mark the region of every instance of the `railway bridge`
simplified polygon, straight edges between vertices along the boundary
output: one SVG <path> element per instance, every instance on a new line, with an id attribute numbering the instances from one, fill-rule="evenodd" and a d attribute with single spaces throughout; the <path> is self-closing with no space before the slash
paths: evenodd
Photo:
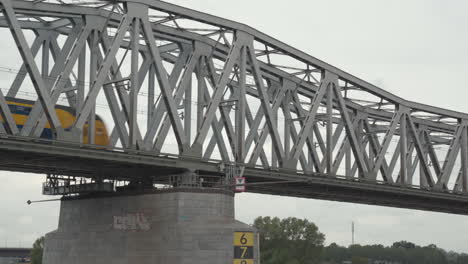
<path id="1" fill-rule="evenodd" d="M 248 192 L 352 202 L 468 215 L 468 114 L 405 100 L 246 25 L 157 0 L 88 1 L 46 0 L 0 0 L 2 41 L 11 44 L 11 61 L 5 62 L 0 69 L 9 78 L 1 79 L 0 102 L 0 170 L 48 174 L 43 192 L 65 196 L 61 212 L 66 212 L 77 204 L 98 214 L 89 199 L 118 199 L 120 204 L 126 203 L 118 192 L 139 191 L 162 197 L 164 193 L 189 202 L 188 190 L 193 190 L 228 219 L 231 190 L 245 186 Z M 151 221 L 141 214 L 113 215 L 114 227 L 125 229 L 131 221 L 131 229 L 146 230 Z M 215 205 L 206 195 L 214 193 L 219 196 Z M 140 205 L 139 197 L 129 207 Z"/>

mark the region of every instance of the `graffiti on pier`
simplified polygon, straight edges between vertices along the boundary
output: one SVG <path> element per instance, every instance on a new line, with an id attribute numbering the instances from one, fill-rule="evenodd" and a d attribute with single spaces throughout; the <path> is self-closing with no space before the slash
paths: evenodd
<path id="1" fill-rule="evenodd" d="M 128 214 L 120 216 L 114 216 L 114 219 L 113 228 L 117 230 L 132 231 L 145 231 L 150 230 L 150 224 L 148 220 L 144 214 L 142 213 L 138 213 L 134 214 Z"/>

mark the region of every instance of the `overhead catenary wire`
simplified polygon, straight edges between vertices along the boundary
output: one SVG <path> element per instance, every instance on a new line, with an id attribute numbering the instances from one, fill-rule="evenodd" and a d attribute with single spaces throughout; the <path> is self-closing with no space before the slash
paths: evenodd
<path id="1" fill-rule="evenodd" d="M 86 81 L 74 80 L 70 78 L 61 78 L 58 82 L 66 83 L 69 82 L 76 85 L 79 85 L 90 88 L 90 82 Z M 17 75 L 20 74 L 25 76 L 29 76 L 28 75 L 27 71 L 23 71 L 3 66 L 0 66 L 0 72 L 3 72 Z M 198 102 L 197 100 L 187 99 L 184 98 L 184 103 L 188 102 L 195 106 L 204 105 L 206 102 Z M 56 82 L 58 77 L 42 76 L 43 79 L 52 82 Z M 143 91 L 138 92 L 138 96 L 148 98 L 149 94 Z M 146 115 L 148 111 L 144 110 L 138 110 L 138 115 Z M 371 101 L 359 99 L 352 99 L 353 102 L 357 102 L 361 101 L 370 103 Z M 222 71 L 222 65 L 215 63 L 214 64 L 219 67 L 215 71 Z M 248 85 L 255 86 L 254 82 L 255 81 L 251 80 L 251 84 L 246 84 Z M 153 95 L 160 97 L 162 93 L 156 93 Z M 0 88 L 1 89 L 6 92 L 10 90 L 6 88 Z M 285 121 L 286 119 L 279 117 L 276 119 Z M 101 103 L 101 106 L 107 107 L 107 105 Z M 434 118 L 437 116 L 428 116 L 428 118 Z M 124 57 L 127 56 L 125 52 Z M 226 93 L 229 91 L 227 90 L 224 92 Z M 378 103 L 377 101 L 372 103 Z M 63 101 L 65 100 L 60 100 Z"/>
<path id="2" fill-rule="evenodd" d="M 26 71 L 21 71 L 16 69 L 5 67 L 0 66 L 0 72 L 3 72 L 11 74 L 17 74 L 15 75 L 21 74 L 26 76 L 28 75 Z M 73 80 L 69 78 L 59 80 L 59 82 L 69 82 L 77 84 L 81 84 L 85 86 L 85 87 L 89 87 L 90 83 L 85 81 Z M 26 96 L 32 99 L 36 99 L 37 95 L 33 92 L 28 92 L 19 90 L 18 93 Z M 192 104 L 197 106 L 201 104 L 205 105 L 205 101 L 201 103 L 195 100 L 184 99 L 184 103 L 188 102 Z M 96 103 L 96 107 L 103 109 L 108 109 L 108 105 L 103 103 Z M 148 112 L 145 107 L 145 110 L 138 110 L 137 113 L 139 116 L 144 115 L 146 116 Z M 56 81 L 56 78 L 51 77 L 47 76 L 43 76 L 44 80 Z M 138 92 L 138 96 L 147 97 L 150 95 L 142 91 Z M 67 102 L 67 98 L 64 96 L 62 96 L 58 99 L 63 102 Z M 277 116 L 278 121 L 286 121 L 288 120 Z M 9 91 L 9 88 L 0 88 L 2 91 L 7 92 Z M 391 141 L 398 144 L 398 139 L 392 138 Z M 155 96 L 161 97 L 161 93 L 155 93 Z M 194 117 L 189 119 L 193 121 L 197 121 Z M 369 103 L 373 101 L 361 100 Z M 220 65 L 215 63 L 215 65 L 220 66 Z M 185 120 L 188 117 L 184 116 Z M 387 152 L 388 155 L 392 152 Z M 229 91 L 227 90 L 224 92 L 226 93 Z M 417 156 L 413 154 L 413 157 Z M 215 70 L 220 70 L 219 68 Z M 230 114 L 234 114 L 233 112 Z"/>

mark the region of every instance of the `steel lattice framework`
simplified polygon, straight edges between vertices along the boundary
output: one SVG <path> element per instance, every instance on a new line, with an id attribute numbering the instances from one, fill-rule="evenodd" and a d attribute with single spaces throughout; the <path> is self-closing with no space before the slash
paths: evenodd
<path id="1" fill-rule="evenodd" d="M 1 167 L 5 170 L 123 179 L 146 177 L 157 180 L 158 176 L 176 173 L 185 169 L 196 170 L 199 174 L 221 175 L 224 167 L 234 165 L 252 184 L 248 190 L 256 192 L 395 206 L 468 214 L 468 115 L 402 99 L 354 76 L 289 46 L 245 25 L 156 0 L 62 2 L 0 0 L 2 12 L 0 22 L 5 38 L 11 38 L 17 49 L 22 66 L 14 72 L 4 61 L 3 74 L 13 76 L 7 88 L 0 90 L 0 109 L 4 122 L 0 129 Z M 108 148 L 82 143 L 83 129 L 94 131 L 93 122 L 97 113 L 104 119 L 111 134 L 111 144 Z M 19 129 L 7 104 L 8 97 L 25 98 L 36 101 L 24 126 Z M 76 110 L 76 119 L 70 124 L 61 124 L 54 109 L 56 104 L 65 104 Z M 52 142 L 38 139 L 48 122 L 58 139 Z M 283 184 L 260 184 L 273 180 Z"/>

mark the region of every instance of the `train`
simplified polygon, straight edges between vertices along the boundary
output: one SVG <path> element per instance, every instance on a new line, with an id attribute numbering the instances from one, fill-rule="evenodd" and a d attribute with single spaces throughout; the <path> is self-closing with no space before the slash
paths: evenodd
<path id="1" fill-rule="evenodd" d="M 24 126 L 35 102 L 30 100 L 16 98 L 6 97 L 7 103 L 17 126 L 20 130 Z M 74 109 L 70 107 L 61 105 L 56 105 L 55 110 L 62 127 L 66 130 L 74 124 L 76 117 Z M 95 124 L 95 145 L 105 146 L 109 146 L 109 134 L 103 119 L 98 115 L 96 115 Z M 49 139 L 54 139 L 54 134 L 48 121 L 40 137 L 40 138 Z M 83 130 L 83 143 L 87 145 L 89 141 L 88 132 L 88 123 L 85 123 Z M 4 122 L 2 117 L 0 115 L 0 121 Z"/>

